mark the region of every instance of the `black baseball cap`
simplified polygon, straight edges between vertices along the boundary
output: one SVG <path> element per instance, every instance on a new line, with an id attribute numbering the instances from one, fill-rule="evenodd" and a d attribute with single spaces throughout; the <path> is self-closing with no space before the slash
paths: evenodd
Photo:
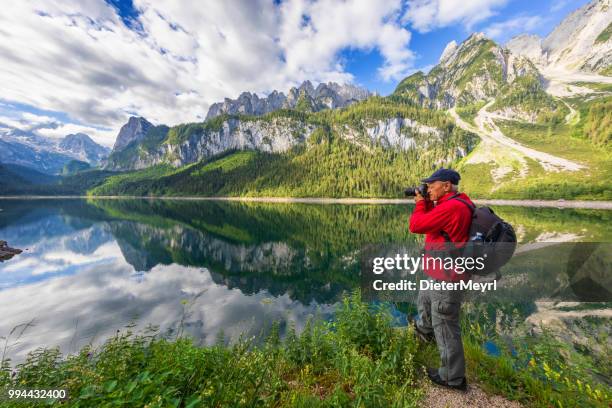
<path id="1" fill-rule="evenodd" d="M 436 181 L 448 181 L 455 185 L 459 183 L 460 177 L 459 173 L 451 169 L 446 169 L 442 168 L 437 170 L 429 177 L 421 180 L 424 183 L 430 183 Z"/>

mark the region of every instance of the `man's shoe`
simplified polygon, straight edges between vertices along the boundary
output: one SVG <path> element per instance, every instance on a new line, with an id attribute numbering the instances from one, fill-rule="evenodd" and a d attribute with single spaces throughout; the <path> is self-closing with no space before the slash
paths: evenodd
<path id="1" fill-rule="evenodd" d="M 416 337 L 421 341 L 427 343 L 434 342 L 435 340 L 435 336 L 431 333 L 425 333 L 421 331 L 416 323 L 416 320 L 412 320 L 412 324 L 414 328 Z"/>
<path id="2" fill-rule="evenodd" d="M 450 385 L 439 376 L 437 369 L 433 368 L 428 368 L 427 371 L 429 379 L 434 383 L 445 387 L 461 391 L 467 391 L 467 382 L 465 376 L 461 383 L 457 385 Z"/>

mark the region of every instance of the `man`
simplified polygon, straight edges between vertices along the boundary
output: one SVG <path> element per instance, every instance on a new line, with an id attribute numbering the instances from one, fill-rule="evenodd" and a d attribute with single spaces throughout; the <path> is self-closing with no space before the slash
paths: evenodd
<path id="1" fill-rule="evenodd" d="M 416 206 L 410 218 L 409 228 L 412 233 L 426 234 L 425 241 L 426 259 L 431 251 L 463 247 L 467 241 L 472 217 L 471 208 L 460 200 L 473 204 L 466 194 L 458 192 L 459 174 L 454 170 L 442 168 L 434 172 L 431 177 L 421 180 L 428 185 L 426 198 L 419 194 L 415 196 Z M 435 338 L 441 359 L 440 369 L 428 369 L 429 378 L 436 384 L 464 391 L 468 388 L 465 376 L 465 364 L 459 319 L 460 309 L 463 293 L 459 290 L 428 290 L 419 292 L 417 303 L 419 317 L 415 325 L 416 333 L 422 340 L 431 341 Z M 429 280 L 454 282 L 470 278 L 466 274 L 460 274 L 452 270 L 445 270 L 433 262 L 423 270 Z"/>

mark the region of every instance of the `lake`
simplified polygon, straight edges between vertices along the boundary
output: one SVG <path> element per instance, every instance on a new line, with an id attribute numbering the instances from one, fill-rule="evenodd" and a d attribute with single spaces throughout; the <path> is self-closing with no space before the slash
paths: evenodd
<path id="1" fill-rule="evenodd" d="M 59 346 L 63 353 L 75 352 L 88 343 L 99 344 L 119 330 L 129 328 L 139 332 L 151 324 L 170 337 L 186 332 L 201 344 L 212 344 L 222 336 L 227 341 L 235 340 L 241 333 L 255 336 L 267 330 L 273 321 L 279 321 L 283 330 L 292 321 L 299 331 L 313 314 L 330 319 L 342 295 L 360 287 L 360 254 L 364 247 L 373 244 L 420 244 L 423 238 L 409 233 L 407 225 L 412 205 L 358 205 L 127 199 L 41 199 L 37 200 L 0 200 L 0 239 L 25 252 L 0 265 L 0 336 L 9 336 L 7 354 L 16 362 L 23 360 L 27 352 L 39 347 Z M 567 241 L 612 243 L 611 210 L 597 210 L 494 206 L 496 212 L 515 226 L 521 244 Z M 520 298 L 512 291 L 517 304 L 521 303 L 521 320 L 546 311 L 536 303 L 543 293 L 536 283 L 520 282 Z M 411 311 L 410 306 L 394 305 L 399 325 Z M 582 306 L 565 302 L 565 310 L 584 310 Z M 601 281 L 606 292 L 610 272 L 607 268 Z M 610 316 L 602 314 L 609 328 Z M 507 282 L 521 281 L 510 275 Z M 551 282 L 544 276 L 542 286 Z"/>

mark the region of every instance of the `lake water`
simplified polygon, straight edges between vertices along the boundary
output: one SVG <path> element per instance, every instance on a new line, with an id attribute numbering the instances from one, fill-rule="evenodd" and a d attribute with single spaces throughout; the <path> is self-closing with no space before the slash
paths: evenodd
<path id="1" fill-rule="evenodd" d="M 338 205 L 254 203 L 170 200 L 0 200 L 0 239 L 25 252 L 0 265 L 0 336 L 7 336 L 15 326 L 31 322 L 25 331 L 15 330 L 8 339 L 8 355 L 15 361 L 21 361 L 27 352 L 42 346 L 59 346 L 64 353 L 74 352 L 89 343 L 98 344 L 128 326 L 140 331 L 151 323 L 168 335 L 183 330 L 203 345 L 214 343 L 220 331 L 229 341 L 244 333 L 256 336 L 277 320 L 283 328 L 290 320 L 300 329 L 311 315 L 331 316 L 342 295 L 360 286 L 359 254 L 369 244 L 419 243 L 421 238 L 408 233 L 407 222 L 413 207 L 409 205 Z M 521 243 L 561 241 L 612 242 L 611 211 L 602 210 L 496 207 L 496 211 L 515 226 Z M 526 307 L 525 318 L 536 309 Z"/>

